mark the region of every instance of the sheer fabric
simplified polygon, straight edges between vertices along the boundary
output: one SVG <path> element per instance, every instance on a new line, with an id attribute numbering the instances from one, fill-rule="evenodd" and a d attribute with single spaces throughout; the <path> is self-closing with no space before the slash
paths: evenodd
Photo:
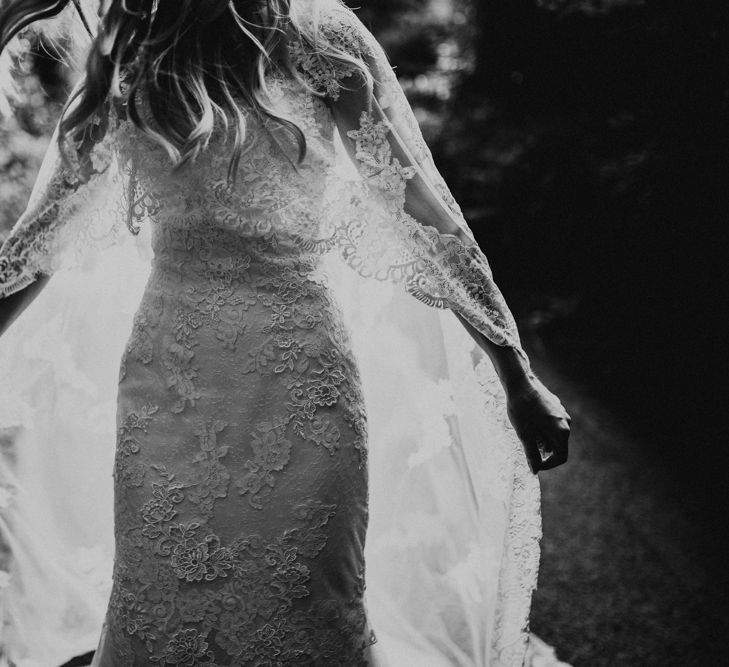
<path id="1" fill-rule="evenodd" d="M 273 72 L 269 81 L 277 110 L 303 128 L 309 149 L 303 164 L 295 163 L 296 147 L 286 133 L 250 117 L 248 144 L 235 185 L 226 181 L 228 152 L 221 136 L 195 164 L 171 174 L 164 151 L 113 114 L 78 152 L 78 164 L 65 164 L 52 147 L 30 205 L 0 252 L 0 294 L 13 293 L 42 273 L 55 274 L 45 291 L 2 340 L 0 366 L 7 381 L 0 426 L 21 426 L 16 460 L 3 463 L 3 485 L 10 488 L 1 527 L 15 555 L 3 595 L 5 652 L 18 664 L 55 664 L 61 651 L 83 652 L 100 629 L 110 585 L 111 519 L 116 522 L 116 563 L 99 664 L 127 664 L 367 664 L 374 629 L 392 664 L 517 665 L 526 659 L 529 604 L 537 573 L 539 528 L 538 487 L 506 418 L 503 395 L 493 370 L 447 309 L 459 313 L 493 342 L 519 347 L 518 334 L 485 260 L 429 155 L 409 106 L 378 44 L 349 10 L 327 1 L 319 17 L 319 38 L 366 62 L 375 82 L 370 89 L 349 66 L 328 67 L 310 42 L 292 46 L 292 58 L 306 85 Z M 111 510 L 109 478 L 89 473 L 114 468 L 117 504 Z M 364 605 L 364 539 L 368 516 L 367 560 L 368 614 Z M 118 397 L 114 374 L 122 358 Z"/>

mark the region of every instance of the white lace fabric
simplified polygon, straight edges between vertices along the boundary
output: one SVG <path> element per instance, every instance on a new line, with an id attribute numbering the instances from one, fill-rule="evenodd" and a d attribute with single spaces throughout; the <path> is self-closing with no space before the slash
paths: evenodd
<path id="1" fill-rule="evenodd" d="M 90 332 L 124 290 L 123 277 L 148 270 L 138 256 L 124 254 L 113 285 L 103 266 L 134 231 L 150 232 L 154 258 L 122 357 L 117 412 L 115 475 L 116 565 L 99 664 L 305 664 L 330 665 L 379 664 L 370 655 L 371 625 L 390 656 L 428 656 L 434 665 L 520 665 L 527 651 L 529 605 L 538 567 L 539 492 L 505 414 L 504 397 L 492 367 L 447 310 L 455 311 L 496 344 L 520 347 L 516 328 L 487 264 L 435 165 L 384 53 L 354 14 L 335 2 L 325 2 L 318 35 L 368 64 L 376 85 L 361 89 L 350 66 L 330 67 L 308 43 L 292 46 L 292 57 L 308 87 L 275 72 L 269 79 L 276 109 L 304 130 L 308 155 L 299 165 L 291 138 L 250 118 L 246 148 L 235 184 L 227 182 L 227 147 L 215 140 L 193 165 L 171 173 L 165 152 L 128 122 L 111 117 L 100 141 L 79 148 L 79 162 L 66 164 L 52 145 L 29 207 L 0 250 L 0 296 L 19 290 L 42 273 L 59 275 L 0 344 L 3 352 L 42 320 L 44 309 L 66 318 L 53 287 L 72 275 L 85 277 L 86 286 L 62 298 L 77 301 L 96 278 L 107 287 L 83 313 L 89 330 L 60 326 L 60 336 L 76 331 L 66 369 L 77 367 L 76 414 L 101 404 L 114 390 L 93 376 L 101 364 L 114 365 L 110 348 L 92 372 L 81 357 L 101 341 Z M 52 640 L 75 634 L 37 605 L 20 604 L 30 573 L 18 561 L 5 591 L 6 652 L 14 659 L 49 664 Z M 56 403 L 70 380 L 43 358 L 20 386 L 21 413 L 33 412 L 19 441 L 18 460 L 47 446 L 50 420 L 71 416 L 40 414 L 32 408 L 40 381 L 57 388 Z M 18 491 L 1 525 L 4 533 L 43 562 L 44 547 L 17 537 L 54 498 Z M 99 605 L 81 605 L 69 590 L 85 578 L 76 571 L 62 588 L 48 576 L 43 583 L 78 617 L 78 637 L 100 620 Z M 105 553 L 110 541 L 62 530 L 63 515 L 52 532 L 66 573 L 81 548 Z M 22 627 L 46 623 L 48 642 L 31 645 Z M 11 462 L 5 470 L 18 468 L 16 489 L 44 472 Z M 367 553 L 369 614 L 364 607 L 364 535 L 370 512 Z M 0 359 L 0 366 L 21 374 L 18 360 Z M 63 455 L 71 461 L 81 451 L 75 443 Z M 53 479 L 54 493 L 69 489 Z M 342 168 L 348 154 L 356 170 Z"/>

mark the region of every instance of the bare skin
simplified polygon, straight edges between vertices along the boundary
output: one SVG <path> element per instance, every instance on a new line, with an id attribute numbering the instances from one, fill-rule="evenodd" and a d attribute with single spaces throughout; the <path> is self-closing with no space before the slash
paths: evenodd
<path id="1" fill-rule="evenodd" d="M 508 416 L 524 448 L 530 470 L 535 474 L 541 470 L 547 470 L 561 465 L 567 461 L 571 418 L 557 397 L 544 386 L 531 370 L 527 358 L 515 348 L 496 345 L 475 329 L 461 317 L 457 315 L 464 327 L 491 359 L 506 393 Z"/>
<path id="2" fill-rule="evenodd" d="M 475 329 L 465 320 L 456 314 L 469 333 L 490 358 L 499 376 L 506 393 L 509 418 L 523 445 L 530 469 L 534 473 L 559 466 L 567 461 L 570 417 L 557 397 L 546 388 L 530 369 L 528 359 L 515 348 L 496 345 Z M 332 105 L 333 116 L 343 138 L 345 147 L 356 164 L 356 151 L 352 141 L 346 139 L 348 131 L 359 129 L 359 117 L 363 111 L 375 114 L 377 118 L 384 118 L 383 112 L 373 107 L 370 93 L 366 80 L 356 73 L 351 76 L 351 85 L 341 91 L 337 102 Z M 426 220 L 441 233 L 458 237 L 467 244 L 472 243 L 444 208 L 442 203 L 418 174 L 407 182 L 406 212 L 420 220 Z M 403 164 L 411 164 L 411 159 L 404 147 L 393 137 L 391 148 L 395 157 Z"/>

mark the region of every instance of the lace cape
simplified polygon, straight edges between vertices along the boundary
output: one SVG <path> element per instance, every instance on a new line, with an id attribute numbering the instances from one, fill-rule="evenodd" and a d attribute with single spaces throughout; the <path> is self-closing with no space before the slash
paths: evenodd
<path id="1" fill-rule="evenodd" d="M 371 519 L 367 550 L 369 615 L 382 643 L 401 664 L 480 666 L 521 664 L 526 650 L 529 607 L 537 573 L 540 530 L 537 481 L 528 471 L 520 445 L 506 418 L 504 397 L 492 366 L 452 315 L 455 311 L 496 344 L 520 346 L 516 327 L 467 224 L 435 166 L 409 106 L 380 46 L 350 11 L 329 1 L 320 19 L 318 37 L 366 63 L 375 83 L 370 87 L 359 86 L 356 69 L 345 63 L 333 66 L 318 55 L 316 44 L 294 44 L 291 55 L 308 89 L 291 107 L 283 86 L 281 107 L 306 126 L 309 155 L 292 190 L 316 188 L 320 197 L 319 224 L 311 226 L 311 208 L 290 195 L 285 206 L 276 206 L 278 191 L 260 204 L 266 215 L 239 221 L 254 233 L 299 232 L 302 245 L 327 255 L 326 271 L 348 319 L 364 383 L 370 422 Z M 10 551 L 8 572 L 0 572 L 0 611 L 4 625 L 0 646 L 17 665 L 49 665 L 95 647 L 108 595 L 113 549 L 111 483 L 117 365 L 145 282 L 149 264 L 148 223 L 165 203 L 165 195 L 142 187 L 135 176 L 135 163 L 150 149 L 126 123 L 99 122 L 97 141 L 77 148 L 78 162 L 66 164 L 53 141 L 26 211 L 0 250 L 0 295 L 14 293 L 42 274 L 54 274 L 49 284 L 0 342 L 0 428 L 13 428 L 16 446 L 0 460 L 0 532 Z M 340 140 L 329 144 L 312 125 L 339 128 Z M 231 192 L 214 195 L 230 204 Z"/>

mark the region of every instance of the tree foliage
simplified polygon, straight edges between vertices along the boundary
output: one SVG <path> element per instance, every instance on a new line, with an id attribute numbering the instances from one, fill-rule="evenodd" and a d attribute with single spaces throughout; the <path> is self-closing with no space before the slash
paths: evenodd
<path id="1" fill-rule="evenodd" d="M 668 0 L 599 3 L 599 9 L 579 1 L 483 0 L 475 4 L 478 29 L 476 68 L 463 82 L 437 145 L 439 157 L 504 286 L 527 295 L 531 322 L 551 347 L 562 347 L 566 358 L 614 401 L 622 403 L 634 422 L 679 443 L 696 437 L 696 428 L 719 430 L 726 414 L 719 400 L 727 358 L 721 339 L 726 298 L 724 222 L 729 215 L 729 134 L 729 69 L 724 65 L 729 33 L 729 4 L 715 0 L 693 3 Z M 694 377 L 702 377 L 701 386 L 688 387 Z"/>

